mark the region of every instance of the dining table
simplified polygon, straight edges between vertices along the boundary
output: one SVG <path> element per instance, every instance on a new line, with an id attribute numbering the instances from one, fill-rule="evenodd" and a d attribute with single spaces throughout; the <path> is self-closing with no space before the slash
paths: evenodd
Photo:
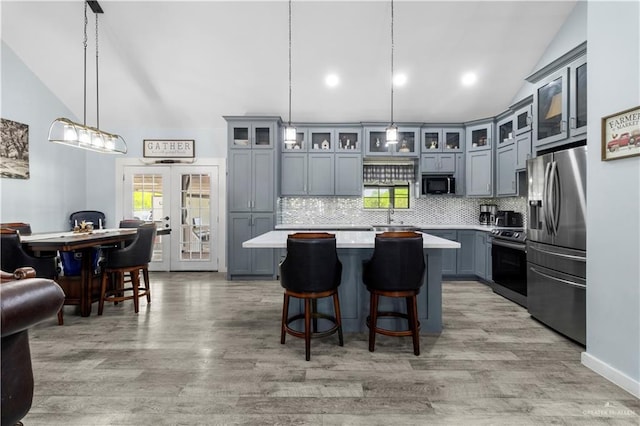
<path id="1" fill-rule="evenodd" d="M 77 304 L 80 308 L 80 315 L 86 317 L 90 315 L 92 303 L 92 282 L 94 278 L 93 253 L 94 248 L 108 246 L 117 246 L 123 243 L 135 239 L 137 228 L 115 228 L 113 229 L 99 229 L 88 232 L 76 232 L 70 231 L 66 232 L 44 233 L 21 236 L 21 243 L 36 254 L 40 252 L 64 251 L 74 251 L 82 253 L 79 284 L 80 288 L 78 301 L 72 301 L 67 289 L 63 286 L 66 296 L 65 304 Z M 162 229 L 157 233 L 160 235 L 169 233 L 171 229 Z M 59 277 L 62 282 L 64 277 Z"/>

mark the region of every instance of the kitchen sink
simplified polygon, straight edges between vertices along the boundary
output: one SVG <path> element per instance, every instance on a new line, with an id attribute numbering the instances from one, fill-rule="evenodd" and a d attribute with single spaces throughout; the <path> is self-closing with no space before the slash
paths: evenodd
<path id="1" fill-rule="evenodd" d="M 372 230 L 376 232 L 392 232 L 411 231 L 415 231 L 419 229 L 414 226 L 410 225 L 381 224 L 379 225 L 372 225 Z"/>

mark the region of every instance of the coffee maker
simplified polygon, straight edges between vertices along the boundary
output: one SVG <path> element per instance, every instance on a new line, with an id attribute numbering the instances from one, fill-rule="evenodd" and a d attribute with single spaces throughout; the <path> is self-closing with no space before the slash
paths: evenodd
<path id="1" fill-rule="evenodd" d="M 489 225 L 494 223 L 496 214 L 498 210 L 497 209 L 497 205 L 491 204 L 480 204 L 480 213 L 479 220 L 480 224 L 485 225 Z"/>

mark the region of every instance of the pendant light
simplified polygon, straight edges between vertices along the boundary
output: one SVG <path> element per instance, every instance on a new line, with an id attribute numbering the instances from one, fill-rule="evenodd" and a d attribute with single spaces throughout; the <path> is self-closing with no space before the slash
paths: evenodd
<path id="1" fill-rule="evenodd" d="M 288 96 L 288 123 L 284 130 L 284 144 L 290 147 L 297 143 L 297 131 L 295 127 L 291 125 L 291 104 L 292 82 L 291 49 L 291 33 L 292 35 L 291 26 L 291 20 L 292 0 L 289 0 L 288 11 L 288 86 L 289 93 Z"/>
<path id="2" fill-rule="evenodd" d="M 84 38 L 83 42 L 84 50 L 84 115 L 83 124 L 76 123 L 66 118 L 57 118 L 50 126 L 48 138 L 50 142 L 58 143 L 98 152 L 105 153 L 123 154 L 127 153 L 127 148 L 126 143 L 122 137 L 116 134 L 106 132 L 99 129 L 99 100 L 98 77 L 98 14 L 104 13 L 98 1 L 85 1 L 84 8 Z M 87 5 L 90 6 L 95 15 L 96 41 L 96 127 L 86 126 L 87 95 L 86 97 L 87 77 L 86 73 L 87 55 L 87 27 L 88 23 L 87 14 Z"/>
<path id="3" fill-rule="evenodd" d="M 390 105 L 391 115 L 390 125 L 386 129 L 386 144 L 398 144 L 398 129 L 394 122 L 393 116 L 394 98 L 394 85 L 393 81 L 394 75 L 394 4 L 393 0 L 391 0 L 391 101 Z"/>

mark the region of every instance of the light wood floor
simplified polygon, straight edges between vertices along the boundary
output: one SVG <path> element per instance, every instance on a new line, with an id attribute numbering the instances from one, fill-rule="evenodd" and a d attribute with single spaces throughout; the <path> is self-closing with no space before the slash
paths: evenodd
<path id="1" fill-rule="evenodd" d="M 493 425 L 599 424 L 616 425 L 639 425 L 640 401 L 580 364 L 581 348 L 531 319 L 526 310 L 491 292 L 485 285 L 475 282 L 446 282 L 443 286 L 444 332 L 439 336 L 422 336 L 420 357 L 412 355 L 411 338 L 378 337 L 375 353 L 368 353 L 366 334 L 345 334 L 345 347 L 338 347 L 336 335 L 312 341 L 311 362 L 304 361 L 304 341 L 288 335 L 286 346 L 279 343 L 282 290 L 277 281 L 227 282 L 221 273 L 152 273 L 152 303 L 141 302 L 141 312 L 136 316 L 131 302 L 105 306 L 104 316 L 96 317 L 97 303 L 90 318 L 75 316 L 71 306 L 65 309 L 65 326 L 57 326 L 54 318 L 34 328 L 30 334 L 35 381 L 35 394 L 32 409 L 24 420 L 24 425 L 130 425 L 219 424 L 406 425 L 410 424 Z"/>

